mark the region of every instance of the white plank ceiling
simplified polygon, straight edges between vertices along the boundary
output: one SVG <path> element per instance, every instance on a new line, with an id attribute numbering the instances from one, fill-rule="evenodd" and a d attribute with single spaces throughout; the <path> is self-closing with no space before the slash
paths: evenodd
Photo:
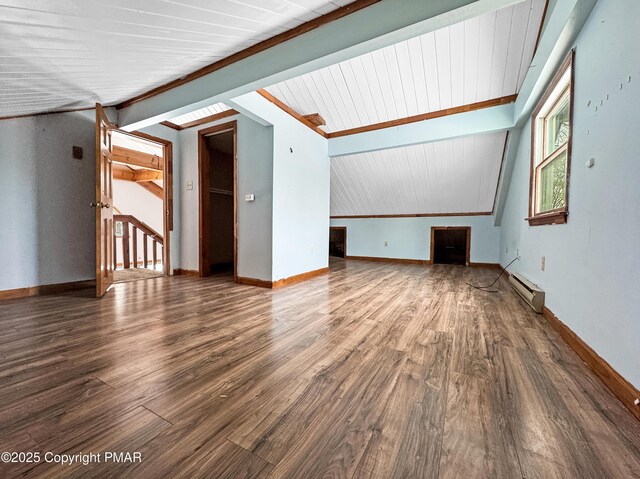
<path id="1" fill-rule="evenodd" d="M 531 61 L 544 10 L 545 0 L 526 0 L 512 6 L 472 19 L 270 86 L 266 90 L 302 115 L 320 113 L 326 121 L 325 131 L 333 132 L 407 117 L 510 95 L 517 94 Z"/>
<path id="2" fill-rule="evenodd" d="M 115 104 L 175 79 L 351 2 L 351 0 L 44 0 L 0 0 L 0 116 L 20 115 L 67 108 L 90 107 L 97 101 L 108 105 Z"/>
<path id="3" fill-rule="evenodd" d="M 174 124 L 179 125 L 183 125 L 187 123 L 201 119 L 209 116 L 227 111 L 232 109 L 223 103 L 218 103 L 213 105 L 209 106 L 169 119 L 168 121 Z"/>
<path id="4" fill-rule="evenodd" d="M 331 216 L 457 213 L 492 212 L 504 147 L 506 132 L 466 137 L 393 149 L 331 158 Z"/>

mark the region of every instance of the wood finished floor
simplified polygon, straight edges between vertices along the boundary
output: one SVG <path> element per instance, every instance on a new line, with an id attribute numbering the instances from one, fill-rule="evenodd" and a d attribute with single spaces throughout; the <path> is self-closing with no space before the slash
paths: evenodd
<path id="1" fill-rule="evenodd" d="M 484 284 L 495 276 L 496 270 L 460 267 L 405 265 L 333 260 L 331 274 L 275 291 L 233 284 L 223 276 L 204 280 L 186 277 L 162 278 L 119 284 L 102 301 L 90 297 L 89 292 L 0 302 L 0 451 L 51 451 L 57 453 L 140 451 L 144 460 L 138 464 L 55 465 L 51 464 L 0 465 L 0 477 L 281 478 L 629 478 L 640 477 L 640 425 L 537 314 L 533 313 L 503 282 L 497 295 L 480 292 L 465 285 L 466 280 Z"/>

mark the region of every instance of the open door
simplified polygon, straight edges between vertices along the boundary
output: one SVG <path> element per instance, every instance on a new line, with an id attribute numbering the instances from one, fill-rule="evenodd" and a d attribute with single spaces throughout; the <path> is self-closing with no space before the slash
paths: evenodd
<path id="1" fill-rule="evenodd" d="M 114 253 L 112 167 L 112 144 L 111 133 L 116 127 L 109 120 L 100 104 L 96 104 L 96 201 L 90 205 L 96 208 L 96 297 L 102 297 L 114 281 Z"/>
<path id="2" fill-rule="evenodd" d="M 214 273 L 233 272 L 233 279 L 237 282 L 237 252 L 238 248 L 237 193 L 237 121 L 232 121 L 227 123 L 211 127 L 198 131 L 199 177 L 199 192 L 200 196 L 199 207 L 199 276 L 204 277 Z"/>

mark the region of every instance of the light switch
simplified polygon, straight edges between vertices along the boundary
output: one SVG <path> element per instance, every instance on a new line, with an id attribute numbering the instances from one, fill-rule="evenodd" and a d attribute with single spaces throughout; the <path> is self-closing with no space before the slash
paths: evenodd
<path id="1" fill-rule="evenodd" d="M 251 202 L 255 201 L 255 195 L 253 194 L 246 194 L 245 197 L 245 201 L 247 202 Z"/>

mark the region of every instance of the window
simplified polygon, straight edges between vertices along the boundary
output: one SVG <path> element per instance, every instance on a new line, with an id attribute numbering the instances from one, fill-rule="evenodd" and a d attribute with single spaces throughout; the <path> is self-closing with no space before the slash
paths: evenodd
<path id="1" fill-rule="evenodd" d="M 529 225 L 560 224 L 566 223 L 568 212 L 568 194 L 571 150 L 573 75 L 573 60 L 574 52 L 572 51 L 562 65 L 542 97 L 532 116 L 532 148 L 529 220 Z"/>

